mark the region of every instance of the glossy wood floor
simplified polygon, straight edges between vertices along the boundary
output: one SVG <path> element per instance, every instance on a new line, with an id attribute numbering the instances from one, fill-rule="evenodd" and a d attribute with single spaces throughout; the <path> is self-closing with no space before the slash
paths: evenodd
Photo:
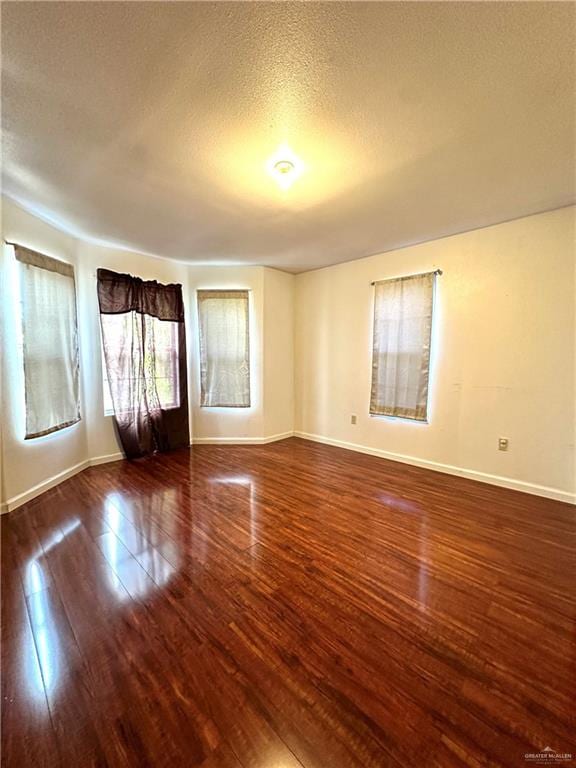
<path id="1" fill-rule="evenodd" d="M 576 755 L 574 720 L 575 510 L 572 506 L 291 438 L 268 446 L 202 446 L 150 459 L 93 467 L 2 519 L 3 629 L 3 765 L 7 768 L 35 766 L 154 766 L 220 768 L 284 768 L 526 766 L 524 755 L 549 747 Z"/>

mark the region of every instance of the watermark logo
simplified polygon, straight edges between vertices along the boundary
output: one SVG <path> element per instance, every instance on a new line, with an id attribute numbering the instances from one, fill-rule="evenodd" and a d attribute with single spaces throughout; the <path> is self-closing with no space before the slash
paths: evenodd
<path id="1" fill-rule="evenodd" d="M 549 746 L 545 746 L 539 753 L 525 753 L 524 758 L 527 763 L 539 765 L 555 765 L 565 763 L 572 761 L 573 757 L 572 753 L 564 753 L 558 752 Z"/>

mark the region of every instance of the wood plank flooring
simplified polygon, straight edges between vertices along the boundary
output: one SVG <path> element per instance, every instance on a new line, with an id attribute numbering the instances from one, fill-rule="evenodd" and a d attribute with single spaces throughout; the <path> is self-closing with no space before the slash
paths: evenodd
<path id="1" fill-rule="evenodd" d="M 548 747 L 576 758 L 575 701 L 575 508 L 564 504 L 293 438 L 265 446 L 200 446 L 148 459 L 93 467 L 2 518 L 2 763 L 5 768 L 119 766 L 230 768 L 443 768 L 528 765 L 525 755 Z"/>

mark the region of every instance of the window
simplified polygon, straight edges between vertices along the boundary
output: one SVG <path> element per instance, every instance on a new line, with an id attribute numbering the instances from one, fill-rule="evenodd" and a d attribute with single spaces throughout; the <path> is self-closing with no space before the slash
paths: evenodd
<path id="1" fill-rule="evenodd" d="M 181 284 L 161 284 L 154 280 L 147 281 L 133 275 L 97 268 L 96 278 L 103 350 L 109 394 L 108 408 L 113 407 L 114 424 L 125 455 L 130 459 L 183 447 L 190 445 L 188 409 L 184 303 Z"/>
<path id="2" fill-rule="evenodd" d="M 198 307 L 200 347 L 201 407 L 250 407 L 249 320 L 249 298 L 247 290 L 199 290 L 198 295 Z"/>
<path id="3" fill-rule="evenodd" d="M 108 368 L 102 351 L 102 363 L 104 382 L 104 405 L 105 415 L 114 415 L 114 409 L 110 388 L 109 376 L 113 378 L 120 401 L 124 392 L 130 398 L 135 391 L 142 391 L 150 405 L 157 403 L 161 409 L 169 409 L 178 407 L 180 403 L 178 369 L 178 323 L 161 320 L 155 317 L 133 313 L 101 315 L 102 331 L 106 341 L 108 357 Z M 119 410 L 126 412 L 133 409 L 129 401 L 119 403 Z M 144 334 L 135 333 L 132 326 L 134 322 L 144 325 Z M 143 367 L 135 371 L 133 361 L 143 359 Z M 140 348 L 143 338 L 146 348 L 142 357 Z M 151 374 L 144 376 L 144 371 Z"/>
<path id="4" fill-rule="evenodd" d="M 433 302 L 435 272 L 382 281 L 375 283 L 372 378 L 370 414 L 401 417 L 426 422 L 428 414 L 428 392 Z"/>
<path id="5" fill-rule="evenodd" d="M 35 252 L 15 244 L 15 253 L 19 266 L 20 291 L 21 295 L 26 425 L 25 439 L 37 438 L 72 425 L 80 420 L 79 391 L 79 361 L 77 337 L 77 325 L 74 271 L 71 265 Z"/>

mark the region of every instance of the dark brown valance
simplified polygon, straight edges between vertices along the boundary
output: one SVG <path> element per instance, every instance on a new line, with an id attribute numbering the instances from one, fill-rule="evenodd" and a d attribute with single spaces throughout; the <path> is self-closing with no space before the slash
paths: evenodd
<path id="1" fill-rule="evenodd" d="M 57 259 L 52 258 L 16 243 L 7 243 L 14 247 L 16 260 L 22 263 L 57 273 L 70 278 L 74 279 L 74 269 L 72 265 Z"/>
<path id="2" fill-rule="evenodd" d="M 105 269 L 98 269 L 97 274 L 99 307 L 101 314 L 119 314 L 133 311 L 155 317 L 161 320 L 175 322 L 184 322 L 184 309 L 181 284 L 161 284 L 156 281 L 146 281 L 128 274 L 123 274 Z"/>
<path id="3" fill-rule="evenodd" d="M 185 324 L 182 286 L 177 284 L 163 285 L 155 281 L 145 281 L 140 278 L 103 269 L 97 269 L 97 284 L 104 355 L 108 384 L 114 412 L 114 422 L 125 453 L 129 459 L 189 446 L 190 442 L 188 404 Z"/>

